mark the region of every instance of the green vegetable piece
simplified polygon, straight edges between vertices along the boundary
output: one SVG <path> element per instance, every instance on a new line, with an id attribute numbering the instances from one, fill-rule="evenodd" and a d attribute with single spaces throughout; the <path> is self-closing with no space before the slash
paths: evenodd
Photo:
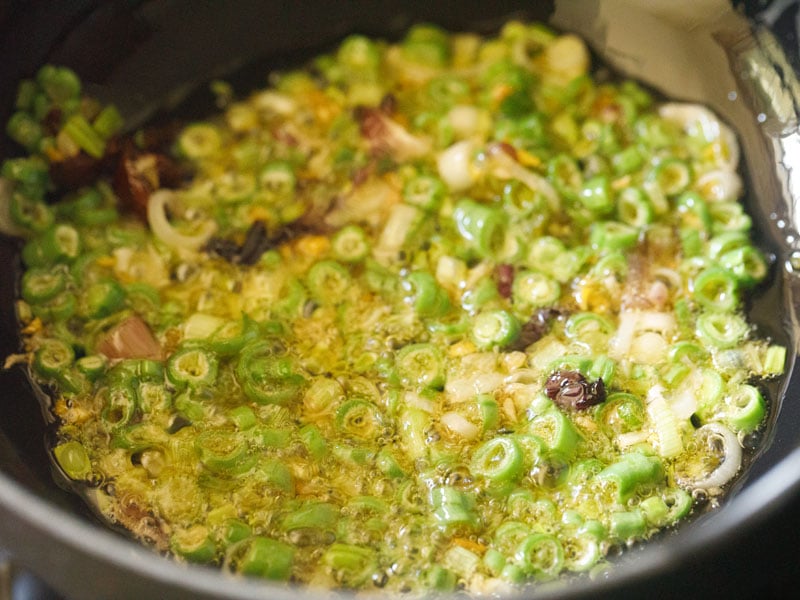
<path id="1" fill-rule="evenodd" d="M 708 257 L 714 260 L 718 260 L 724 255 L 733 251 L 750 245 L 749 237 L 744 233 L 737 231 L 727 232 L 715 236 L 709 240 L 708 244 L 707 253 Z"/>
<path id="2" fill-rule="evenodd" d="M 561 295 L 561 288 L 558 282 L 544 274 L 534 271 L 525 270 L 515 275 L 512 287 L 512 296 L 514 304 L 524 310 L 530 310 L 546 306 L 551 306 L 558 302 Z"/>
<path id="3" fill-rule="evenodd" d="M 249 399 L 259 404 L 286 404 L 298 396 L 301 392 L 305 383 L 305 378 L 295 371 L 294 362 L 288 357 L 275 354 L 272 343 L 259 341 L 244 348 L 241 353 L 236 368 L 236 376 L 246 395 Z"/>
<path id="4" fill-rule="evenodd" d="M 579 198 L 581 203 L 595 214 L 600 215 L 610 213 L 614 208 L 614 202 L 611 192 L 610 183 L 607 176 L 603 175 L 599 175 L 584 181 L 579 194 Z"/>
<path id="5" fill-rule="evenodd" d="M 6 131 L 9 137 L 19 144 L 24 147 L 30 152 L 35 152 L 38 148 L 44 134 L 41 124 L 28 113 L 20 111 L 13 114 L 9 120 L 6 127 Z"/>
<path id="6" fill-rule="evenodd" d="M 612 537 L 620 541 L 626 541 L 642 537 L 645 533 L 647 529 L 647 524 L 643 510 L 635 509 L 630 511 L 620 511 L 611 513 L 609 529 Z"/>
<path id="7" fill-rule="evenodd" d="M 252 528 L 245 522 L 235 518 L 225 520 L 221 533 L 222 541 L 227 545 L 231 545 L 246 539 L 252 535 Z"/>
<path id="8" fill-rule="evenodd" d="M 66 286 L 67 280 L 65 272 L 61 269 L 29 269 L 23 274 L 21 285 L 21 293 L 23 298 L 27 301 L 33 304 L 46 302 L 52 299 L 64 290 Z"/>
<path id="9" fill-rule="evenodd" d="M 509 437 L 496 437 L 484 443 L 476 449 L 470 463 L 471 472 L 494 483 L 499 483 L 516 480 L 522 474 L 523 460 L 523 452 L 515 440 Z"/>
<path id="10" fill-rule="evenodd" d="M 91 284 L 84 292 L 81 299 L 81 313 L 90 318 L 99 319 L 113 314 L 123 307 L 125 300 L 125 290 L 115 279 L 105 278 Z"/>
<path id="11" fill-rule="evenodd" d="M 384 431 L 383 417 L 379 411 L 378 407 L 368 401 L 360 399 L 353 399 L 347 401 L 339 407 L 336 413 L 335 420 L 337 428 L 340 432 L 352 437 L 364 440 L 373 440 L 379 437 Z"/>
<path id="12" fill-rule="evenodd" d="M 785 369 L 787 351 L 785 347 L 776 345 L 772 345 L 767 350 L 764 357 L 762 370 L 766 376 L 774 375 L 778 375 L 783 373 Z"/>
<path id="13" fill-rule="evenodd" d="M 639 505 L 639 507 L 644 515 L 647 522 L 652 525 L 658 527 L 664 527 L 673 524 L 688 514 L 692 506 L 692 498 L 689 493 L 680 488 L 668 488 L 663 494 L 651 496 L 643 500 Z"/>
<path id="14" fill-rule="evenodd" d="M 228 418 L 235 424 L 238 430 L 243 431 L 253 428 L 258 422 L 257 418 L 253 410 L 248 406 L 238 406 L 228 411 L 227 414 Z"/>
<path id="15" fill-rule="evenodd" d="M 85 447 L 79 442 L 74 440 L 59 444 L 54 449 L 54 453 L 56 460 L 63 471 L 70 479 L 78 481 L 88 479 L 92 471 L 91 461 Z"/>
<path id="16" fill-rule="evenodd" d="M 726 252 L 719 257 L 719 264 L 733 275 L 738 283 L 743 286 L 751 286 L 761 281 L 766 277 L 768 270 L 768 265 L 764 256 L 758 249 L 748 245 Z"/>
<path id="17" fill-rule="evenodd" d="M 321 557 L 321 563 L 333 570 L 335 580 L 344 586 L 354 588 L 361 585 L 369 579 L 378 567 L 377 559 L 373 550 L 361 546 L 339 543 L 333 543 Z"/>
<path id="18" fill-rule="evenodd" d="M 712 312 L 699 315 L 696 321 L 696 335 L 703 341 L 712 346 L 724 349 L 733 347 L 747 335 L 749 327 L 744 318 L 738 315 L 719 312 Z"/>
<path id="19" fill-rule="evenodd" d="M 255 341 L 266 332 L 260 331 L 259 324 L 246 314 L 243 313 L 241 321 L 228 321 L 213 332 L 205 341 L 206 345 L 214 352 L 220 356 L 230 356 L 239 352 L 248 344 Z"/>
<path id="20" fill-rule="evenodd" d="M 53 378 L 58 379 L 73 363 L 75 358 L 75 354 L 72 346 L 59 339 L 52 338 L 43 340 L 39 345 L 34 354 L 33 367 L 38 374 L 48 379 Z"/>
<path id="21" fill-rule="evenodd" d="M 439 565 L 434 564 L 424 573 L 424 578 L 427 589 L 433 590 L 439 592 L 451 592 L 455 590 L 457 579 L 455 573 Z"/>
<path id="22" fill-rule="evenodd" d="M 80 114 L 74 114 L 68 118 L 63 127 L 63 133 L 70 137 L 74 143 L 92 157 L 98 159 L 102 158 L 105 153 L 105 141 L 85 118 Z"/>
<path id="23" fill-rule="evenodd" d="M 604 536 L 598 534 L 590 528 L 580 527 L 578 531 L 572 534 L 566 536 L 563 542 L 564 556 L 564 568 L 573 572 L 585 572 L 591 569 L 602 557 L 601 544 Z"/>
<path id="24" fill-rule="evenodd" d="M 592 223 L 590 230 L 590 241 L 592 245 L 600 250 L 606 251 L 611 250 L 624 250 L 632 248 L 637 243 L 639 235 L 639 230 L 635 227 L 616 221 L 602 221 Z"/>
<path id="25" fill-rule="evenodd" d="M 402 42 L 401 47 L 404 58 L 410 61 L 432 67 L 445 67 L 449 61 L 450 55 L 450 37 L 445 31 L 435 25 L 427 24 L 417 24 L 410 29 Z"/>
<path id="26" fill-rule="evenodd" d="M 212 352 L 201 347 L 192 345 L 185 345 L 174 352 L 167 360 L 166 369 L 167 377 L 171 383 L 180 389 L 188 387 L 192 389 L 213 384 L 217 377 L 218 367 L 218 360 Z"/>
<path id="27" fill-rule="evenodd" d="M 739 301 L 737 280 L 726 270 L 716 267 L 710 267 L 702 271 L 694 280 L 692 296 L 704 309 L 719 311 L 729 311 L 735 309 Z"/>
<path id="28" fill-rule="evenodd" d="M 35 240 L 39 245 L 38 251 L 40 257 L 34 264 L 43 266 L 59 262 L 72 262 L 80 254 L 82 246 L 79 235 L 76 229 L 69 225 L 59 224 L 43 233 L 41 237 Z"/>
<path id="29" fill-rule="evenodd" d="M 483 311 L 474 318 L 469 335 L 478 348 L 486 349 L 496 347 L 502 348 L 516 341 L 521 331 L 521 325 L 517 318 L 509 312 L 504 310 Z"/>
<path id="30" fill-rule="evenodd" d="M 407 387 L 441 389 L 445 382 L 445 359 L 440 349 L 435 345 L 428 343 L 419 343 L 405 346 L 398 352 L 395 361 L 397 376 L 400 383 Z"/>
<path id="31" fill-rule="evenodd" d="M 200 459 L 204 466 L 217 473 L 237 475 L 250 470 L 255 463 L 255 458 L 249 454 L 247 440 L 237 432 L 222 430 L 208 430 L 199 434 L 195 440 L 194 445 Z"/>
<path id="32" fill-rule="evenodd" d="M 285 516 L 281 523 L 281 528 L 285 531 L 290 531 L 298 529 L 306 529 L 310 528 L 326 531 L 334 531 L 339 520 L 340 516 L 340 509 L 333 504 L 321 502 L 310 502 L 305 504 L 300 508 L 292 512 Z"/>
<path id="33" fill-rule="evenodd" d="M 725 397 L 724 419 L 736 432 L 741 431 L 749 434 L 760 426 L 766 414 L 766 404 L 758 388 L 748 384 L 739 384 L 729 389 Z"/>
<path id="34" fill-rule="evenodd" d="M 661 161 L 648 175 L 649 180 L 655 183 L 664 194 L 668 196 L 673 196 L 678 194 L 685 190 L 691 181 L 692 176 L 690 167 L 687 163 L 679 159 L 673 158 L 669 158 Z"/>
<path id="35" fill-rule="evenodd" d="M 336 56 L 338 62 L 346 69 L 355 76 L 359 78 L 371 78 L 377 75 L 377 70 L 380 68 L 381 58 L 380 50 L 373 41 L 366 37 L 361 35 L 351 35 L 343 40 L 337 51 Z"/>
<path id="36" fill-rule="evenodd" d="M 481 257 L 487 258 L 496 256 L 505 241 L 506 227 L 506 220 L 501 212 L 496 208 L 467 199 L 463 199 L 456 204 L 453 213 L 453 218 L 460 234 L 469 244 L 472 249 Z"/>
<path id="37" fill-rule="evenodd" d="M 33 198 L 29 195 L 16 191 L 11 194 L 11 200 L 9 204 L 9 213 L 15 224 L 29 231 L 36 233 L 42 233 L 46 231 L 53 225 L 54 219 L 54 214 L 48 205 L 42 200 Z"/>
<path id="38" fill-rule="evenodd" d="M 525 573 L 541 581 L 551 580 L 558 576 L 564 567 L 564 550 L 560 542 L 552 535 L 541 533 L 534 533 L 524 538 L 515 551 L 513 559 L 516 565 Z"/>
<path id="39" fill-rule="evenodd" d="M 95 118 L 92 124 L 93 127 L 102 140 L 107 140 L 120 131 L 124 125 L 124 120 L 122 116 L 114 105 L 106 105 Z"/>
<path id="40" fill-rule="evenodd" d="M 340 261 L 348 263 L 354 263 L 361 262 L 369 254 L 370 248 L 370 244 L 366 234 L 362 228 L 357 225 L 351 224 L 339 230 L 331 239 L 331 248 L 335 258 Z"/>
<path id="41" fill-rule="evenodd" d="M 553 407 L 540 414 L 536 415 L 528 424 L 528 432 L 542 439 L 550 450 L 564 457 L 571 457 L 575 452 L 581 437 L 569 419 L 557 409 Z"/>
<path id="42" fill-rule="evenodd" d="M 307 425 L 299 430 L 299 435 L 312 457 L 317 460 L 321 460 L 327 453 L 327 443 L 318 428 L 312 425 Z"/>
<path id="43" fill-rule="evenodd" d="M 186 127 L 181 134 L 178 140 L 178 147 L 185 157 L 194 160 L 198 160 L 214 156 L 220 149 L 222 142 L 218 129 L 212 125 L 204 123 L 198 123 Z"/>
<path id="44" fill-rule="evenodd" d="M 78 359 L 75 364 L 79 372 L 91 381 L 97 380 L 106 370 L 108 362 L 105 356 L 98 354 L 84 356 Z"/>
<path id="45" fill-rule="evenodd" d="M 236 571 L 244 575 L 256 576 L 272 580 L 285 581 L 291 577 L 294 560 L 294 550 L 290 545 L 274 539 L 261 536 L 254 536 L 236 544 L 230 548 L 228 555 L 233 558 L 228 560 L 234 567 Z"/>
<path id="46" fill-rule="evenodd" d="M 410 292 L 415 311 L 421 316 L 434 318 L 443 316 L 451 309 L 450 299 L 446 292 L 438 283 L 432 274 L 425 271 L 414 271 L 408 275 L 403 286 Z"/>
<path id="47" fill-rule="evenodd" d="M 324 260 L 315 263 L 307 273 L 305 281 L 310 293 L 315 300 L 321 304 L 337 304 L 343 301 L 345 296 L 351 285 L 351 276 L 346 267 L 336 261 Z"/>
<path id="48" fill-rule="evenodd" d="M 406 181 L 403 190 L 403 198 L 406 203 L 416 206 L 426 211 L 433 212 L 437 211 L 441 206 L 447 192 L 444 182 L 437 177 L 428 175 L 420 175 Z"/>
<path id="49" fill-rule="evenodd" d="M 103 390 L 104 404 L 101 414 L 101 419 L 105 426 L 111 431 L 118 431 L 127 425 L 133 419 L 138 407 L 137 395 L 134 389 L 132 382 L 115 384 Z"/>
<path id="50" fill-rule="evenodd" d="M 65 103 L 70 100 L 74 100 L 79 98 L 81 91 L 81 82 L 77 75 L 71 70 L 65 67 L 58 67 L 51 65 L 44 65 L 37 73 L 36 80 L 41 88 L 54 103 L 60 105 Z"/>
<path id="51" fill-rule="evenodd" d="M 284 463 L 278 460 L 267 459 L 262 461 L 257 465 L 257 469 L 253 476 L 282 491 L 288 494 L 294 494 L 294 479 L 290 470 Z"/>
<path id="52" fill-rule="evenodd" d="M 401 479 L 406 477 L 406 473 L 402 468 L 391 451 L 386 448 L 382 448 L 378 453 L 376 457 L 376 465 L 381 472 L 388 477 L 394 479 Z"/>
<path id="53" fill-rule="evenodd" d="M 475 511 L 474 500 L 470 495 L 454 487 L 448 486 L 434 487 L 430 493 L 430 503 L 433 508 L 434 521 L 442 528 L 460 527 L 473 528 L 479 524 L 479 517 Z"/>
<path id="54" fill-rule="evenodd" d="M 596 476 L 599 480 L 616 483 L 617 499 L 622 503 L 626 502 L 636 491 L 641 486 L 653 485 L 664 479 L 664 469 L 662 463 L 657 457 L 644 455 L 635 451 L 622 456 L 618 461 L 607 467 Z"/>
<path id="55" fill-rule="evenodd" d="M 189 561 L 199 563 L 206 563 L 212 561 L 216 554 L 216 545 L 210 537 L 208 528 L 200 524 L 196 524 L 184 529 L 179 529 L 173 533 L 170 539 L 170 548 L 173 553 Z"/>
<path id="56" fill-rule="evenodd" d="M 573 158 L 567 155 L 562 154 L 551 159 L 547 166 L 547 170 L 548 178 L 559 193 L 566 198 L 572 200 L 577 200 L 583 183 L 583 177 L 577 164 Z"/>
<path id="57" fill-rule="evenodd" d="M 640 430 L 646 418 L 644 404 L 640 398 L 635 395 L 624 392 L 617 392 L 608 395 L 605 402 L 598 406 L 598 413 L 596 418 L 603 430 L 612 435 L 616 435 Z"/>
<path id="58" fill-rule="evenodd" d="M 651 203 L 642 189 L 634 187 L 630 187 L 622 190 L 619 194 L 616 201 L 616 208 L 618 220 L 627 225 L 641 229 L 652 222 L 654 218 L 654 211 Z"/>

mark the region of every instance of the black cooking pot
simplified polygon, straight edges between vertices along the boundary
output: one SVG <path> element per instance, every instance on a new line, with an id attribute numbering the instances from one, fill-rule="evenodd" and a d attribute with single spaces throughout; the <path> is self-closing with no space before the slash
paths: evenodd
<path id="1" fill-rule="evenodd" d="M 509 17 L 533 18 L 584 35 L 598 54 L 617 69 L 642 79 L 656 90 L 676 98 L 707 103 L 731 123 L 740 135 L 749 190 L 745 201 L 757 224 L 758 244 L 774 257 L 771 283 L 759 289 L 748 310 L 761 332 L 789 348 L 789 372 L 773 388 L 770 415 L 758 452 L 718 510 L 696 516 L 691 523 L 621 557 L 610 574 L 594 580 L 582 579 L 539 587 L 541 596 L 710 596 L 748 597 L 756 593 L 781 593 L 796 583 L 800 554 L 792 534 L 800 525 L 800 406 L 797 396 L 798 300 L 800 292 L 800 238 L 796 231 L 795 199 L 800 199 L 797 83 L 792 62 L 770 32 L 793 20 L 796 2 L 751 2 L 734 10 L 725 0 L 662 1 L 566 0 L 551 2 L 434 2 L 410 4 L 402 1 L 296 2 L 187 0 L 43 1 L 0 2 L 0 122 L 9 118 L 16 82 L 47 61 L 75 68 L 93 95 L 116 104 L 134 125 L 162 112 L 201 114 L 212 109 L 201 84 L 217 77 L 227 76 L 239 92 L 264 83 L 267 71 L 301 61 L 353 31 L 395 39 L 414 21 L 433 21 L 453 30 L 491 31 Z M 181 565 L 162 557 L 99 523 L 78 497 L 56 485 L 45 443 L 49 421 L 22 368 L 0 369 L 0 547 L 67 596 L 77 598 L 271 598 L 322 597 L 322 592 L 278 587 L 258 581 L 234 579 L 202 567 Z M 20 243 L 0 236 L 0 359 L 19 350 L 14 304 Z M 16 151 L 3 141 L 0 158 Z M 778 37 L 796 43 L 796 36 L 789 30 Z"/>

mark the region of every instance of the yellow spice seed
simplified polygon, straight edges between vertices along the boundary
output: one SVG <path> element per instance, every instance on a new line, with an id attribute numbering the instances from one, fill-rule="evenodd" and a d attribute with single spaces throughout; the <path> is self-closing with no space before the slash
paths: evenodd
<path id="1" fill-rule="evenodd" d="M 39 317 L 35 317 L 26 327 L 21 330 L 23 334 L 27 335 L 31 335 L 36 333 L 42 330 L 42 322 Z"/>
<path id="2" fill-rule="evenodd" d="M 524 166 L 531 167 L 538 167 L 542 165 L 542 161 L 536 156 L 530 153 L 523 149 L 516 149 L 517 158 L 518 162 Z"/>
<path id="3" fill-rule="evenodd" d="M 302 256 L 312 258 L 316 258 L 320 257 L 328 251 L 330 246 L 330 241 L 326 236 L 318 235 L 309 235 L 299 238 L 295 243 L 295 251 Z"/>
<path id="4" fill-rule="evenodd" d="M 477 351 L 476 347 L 470 340 L 464 339 L 454 344 L 449 347 L 448 354 L 452 357 L 462 357 L 473 353 Z"/>
<path id="5" fill-rule="evenodd" d="M 112 268 L 116 266 L 116 259 L 112 256 L 100 256 L 95 261 L 97 266 L 106 267 Z"/>

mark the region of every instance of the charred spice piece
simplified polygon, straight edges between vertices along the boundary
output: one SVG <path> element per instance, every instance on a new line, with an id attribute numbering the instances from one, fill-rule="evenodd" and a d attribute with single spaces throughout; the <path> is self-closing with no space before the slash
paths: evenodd
<path id="1" fill-rule="evenodd" d="M 576 371 L 559 370 L 552 374 L 547 380 L 544 387 L 545 394 L 561 408 L 583 410 L 603 402 L 606 397 L 605 387 L 602 378 L 590 383 L 582 374 Z"/>
<path id="2" fill-rule="evenodd" d="M 509 350 L 523 350 L 540 339 L 549 332 L 550 324 L 550 320 L 560 314 L 558 310 L 550 308 L 541 308 L 535 312 L 527 322 L 522 325 L 520 333 L 515 342 L 506 348 Z"/>

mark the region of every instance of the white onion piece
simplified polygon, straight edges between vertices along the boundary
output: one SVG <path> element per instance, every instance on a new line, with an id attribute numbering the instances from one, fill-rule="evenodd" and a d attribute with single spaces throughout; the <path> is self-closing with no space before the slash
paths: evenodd
<path id="1" fill-rule="evenodd" d="M 449 430 L 453 433 L 458 435 L 468 440 L 474 439 L 480 434 L 480 428 L 460 414 L 455 412 L 447 412 L 442 415 L 440 419 L 441 423 Z"/>
<path id="2" fill-rule="evenodd" d="M 639 311 L 636 326 L 636 331 L 654 331 L 664 334 L 668 334 L 673 331 L 677 325 L 675 317 L 672 313 L 657 311 Z"/>
<path id="3" fill-rule="evenodd" d="M 7 180 L 0 177 L 0 233 L 12 236 L 22 237 L 25 233 L 24 230 L 17 226 L 12 219 L 10 213 L 10 207 L 13 185 Z"/>
<path id="4" fill-rule="evenodd" d="M 662 386 L 656 384 L 647 392 L 647 412 L 656 435 L 659 447 L 659 454 L 663 457 L 668 458 L 676 456 L 683 451 L 683 443 L 678 424 L 672 410 L 663 395 L 664 390 Z"/>
<path id="5" fill-rule="evenodd" d="M 678 392 L 672 395 L 669 401 L 670 407 L 675 417 L 681 420 L 688 420 L 697 411 L 698 407 L 697 397 L 696 393 L 692 387 L 685 386 Z"/>
<path id="6" fill-rule="evenodd" d="M 444 391 L 446 395 L 447 399 L 450 403 L 462 403 L 471 400 L 475 395 L 475 388 L 472 381 L 468 379 L 453 379 L 446 382 Z"/>
<path id="7" fill-rule="evenodd" d="M 253 96 L 253 104 L 259 109 L 276 113 L 284 116 L 292 114 L 297 108 L 296 102 L 289 96 L 273 91 L 264 91 Z"/>
<path id="8" fill-rule="evenodd" d="M 613 358 L 618 359 L 625 357 L 629 352 L 636 330 L 638 318 L 638 313 L 629 311 L 620 313 L 618 326 L 616 331 L 609 343 L 609 356 Z"/>
<path id="9" fill-rule="evenodd" d="M 679 289 L 682 284 L 682 279 L 680 274 L 676 270 L 665 267 L 656 267 L 650 270 L 650 272 L 653 277 L 666 283 L 670 289 Z"/>
<path id="10" fill-rule="evenodd" d="M 406 405 L 423 411 L 427 413 L 433 413 L 436 407 L 434 402 L 432 400 L 425 398 L 414 392 L 406 392 L 403 396 L 403 400 Z"/>
<path id="11" fill-rule="evenodd" d="M 492 157 L 491 164 L 495 167 L 492 171 L 494 175 L 504 179 L 516 179 L 532 191 L 540 193 L 544 196 L 553 212 L 557 212 L 560 207 L 559 196 L 549 181 L 525 168 L 503 151 L 492 152 Z"/>
<path id="12" fill-rule="evenodd" d="M 419 215 L 419 211 L 416 207 L 406 204 L 396 204 L 392 208 L 374 251 L 375 258 L 390 258 L 396 255 L 403 245 L 412 227 L 415 223 Z"/>
<path id="13" fill-rule="evenodd" d="M 717 163 L 721 170 L 734 171 L 737 167 L 739 159 L 739 147 L 734 133 L 728 126 L 722 123 L 712 111 L 705 107 L 697 104 L 676 102 L 663 104 L 659 109 L 660 116 L 681 126 L 685 132 L 691 135 L 699 133 L 710 142 L 715 140 L 719 141 L 723 148 L 724 155 L 718 156 Z"/>
<path id="14" fill-rule="evenodd" d="M 325 224 L 338 229 L 349 223 L 363 221 L 377 228 L 386 221 L 388 209 L 398 203 L 400 199 L 398 191 L 382 179 L 370 178 L 369 180 L 355 187 L 352 192 L 338 199 L 333 207 L 324 217 Z"/>
<path id="15" fill-rule="evenodd" d="M 619 448 L 627 448 L 634 445 L 646 442 L 648 438 L 648 432 L 644 430 L 637 431 L 633 431 L 619 434 L 615 439 L 616 443 Z"/>
<path id="16" fill-rule="evenodd" d="M 178 232 L 169 222 L 166 215 L 166 208 L 174 196 L 173 192 L 165 190 L 159 190 L 150 195 L 147 208 L 147 216 L 149 225 L 154 235 L 161 241 L 169 246 L 189 250 L 197 250 L 206 243 L 216 230 L 216 224 L 212 221 L 206 221 L 199 232 L 194 235 L 186 235 Z"/>
<path id="17" fill-rule="evenodd" d="M 736 172 L 718 169 L 702 174 L 696 181 L 695 188 L 705 199 L 712 202 L 735 201 L 741 196 L 743 190 L 743 186 L 741 178 Z"/>
<path id="18" fill-rule="evenodd" d="M 481 112 L 477 107 L 470 105 L 456 105 L 448 112 L 447 119 L 457 137 L 462 138 L 467 138 L 472 136 L 479 130 L 481 117 Z"/>
<path id="19" fill-rule="evenodd" d="M 506 375 L 504 382 L 507 384 L 528 384 L 528 385 L 541 383 L 541 373 L 535 369 L 527 368 L 517 370 L 507 376 Z"/>
<path id="20" fill-rule="evenodd" d="M 452 191 L 462 191 L 470 187 L 477 178 L 477 169 L 473 163 L 474 144 L 470 140 L 465 140 L 452 145 L 438 155 L 437 164 L 439 175 Z"/>
<path id="21" fill-rule="evenodd" d="M 620 359 L 626 357 L 632 350 L 632 345 L 639 332 L 654 332 L 664 335 L 668 335 L 677 327 L 674 315 L 670 313 L 658 311 L 637 311 L 629 310 L 620 312 L 618 328 L 610 341 L 609 355 L 613 358 Z"/>
<path id="22" fill-rule="evenodd" d="M 666 341 L 661 334 L 651 331 L 646 331 L 635 336 L 631 343 L 630 350 L 631 357 L 637 362 L 650 365 L 655 365 L 665 356 L 668 346 Z"/>
<path id="23" fill-rule="evenodd" d="M 712 436 L 722 444 L 724 457 L 721 463 L 712 471 L 705 476 L 697 479 L 678 481 L 682 485 L 699 489 L 708 490 L 722 487 L 736 475 L 741 466 L 742 450 L 737 437 L 729 428 L 720 423 L 712 422 L 701 427 L 695 432 L 695 436 Z"/>

